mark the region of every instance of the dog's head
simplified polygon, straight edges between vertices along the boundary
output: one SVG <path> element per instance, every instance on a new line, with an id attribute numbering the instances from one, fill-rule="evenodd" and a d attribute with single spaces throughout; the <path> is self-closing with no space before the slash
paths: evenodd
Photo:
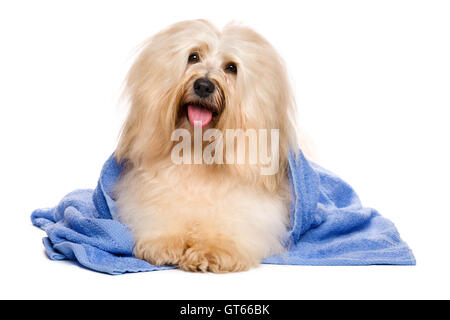
<path id="1" fill-rule="evenodd" d="M 247 27 L 230 24 L 220 31 L 206 21 L 196 20 L 177 23 L 157 34 L 147 41 L 130 71 L 127 81 L 127 91 L 131 106 L 116 153 L 119 159 L 126 158 L 135 163 L 150 161 L 169 154 L 173 145 L 170 140 L 171 134 L 177 127 L 192 130 L 194 126 L 222 129 L 280 129 L 280 158 L 287 157 L 288 148 L 295 143 L 293 98 L 283 62 L 272 46 L 258 34 Z"/>

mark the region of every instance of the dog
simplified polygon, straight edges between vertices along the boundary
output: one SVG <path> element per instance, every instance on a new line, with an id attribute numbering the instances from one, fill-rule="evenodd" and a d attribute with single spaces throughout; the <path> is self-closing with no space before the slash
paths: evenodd
<path id="1" fill-rule="evenodd" d="M 145 42 L 128 74 L 125 87 L 130 106 L 114 156 L 125 167 L 114 190 L 120 221 L 129 226 L 135 238 L 134 256 L 155 265 L 177 265 L 185 271 L 221 273 L 243 271 L 256 266 L 266 257 L 283 252 L 290 219 L 289 215 L 291 195 L 288 176 L 288 153 L 298 148 L 294 99 L 284 63 L 272 45 L 260 35 L 248 27 L 232 23 L 220 30 L 204 19 L 176 23 L 155 35 Z M 171 156 L 175 143 L 171 137 L 176 129 L 195 135 L 195 130 L 267 130 L 276 129 L 278 133 L 277 154 L 277 172 L 272 174 L 261 174 L 261 163 L 249 163 L 175 164 Z M 235 148 L 226 146 L 222 156 L 234 155 Z M 200 149 L 206 148 L 212 141 L 201 141 Z M 192 141 L 187 146 L 194 149 Z"/>

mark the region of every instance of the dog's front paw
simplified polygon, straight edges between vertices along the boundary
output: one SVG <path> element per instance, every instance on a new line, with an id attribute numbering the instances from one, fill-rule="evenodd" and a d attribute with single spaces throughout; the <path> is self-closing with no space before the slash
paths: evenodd
<path id="1" fill-rule="evenodd" d="M 150 263 L 154 265 L 174 265 L 178 264 L 186 249 L 186 244 L 183 238 L 175 236 L 173 237 L 163 237 L 152 239 L 138 240 L 134 249 L 134 253 L 135 257 L 145 260 Z"/>
<path id="2" fill-rule="evenodd" d="M 217 241 L 203 240 L 191 245 L 185 252 L 179 263 L 180 268 L 187 271 L 193 271 L 221 273 L 244 271 L 257 264 L 257 262 L 251 260 L 238 251 L 234 243 L 230 241 L 216 240 Z"/>

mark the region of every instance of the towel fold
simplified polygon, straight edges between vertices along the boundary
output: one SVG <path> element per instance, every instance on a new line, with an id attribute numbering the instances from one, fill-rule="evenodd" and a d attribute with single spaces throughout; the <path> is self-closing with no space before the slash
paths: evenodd
<path id="1" fill-rule="evenodd" d="M 309 161 L 299 151 L 295 156 L 292 152 L 289 159 L 289 177 L 292 192 L 291 221 L 286 253 L 264 259 L 262 263 L 273 264 L 312 265 L 366 265 L 379 264 L 402 265 L 415 265 L 415 258 L 407 245 L 400 237 L 393 223 L 381 216 L 376 210 L 362 206 L 357 195 L 349 185 L 332 173 Z M 117 220 L 117 208 L 112 195 L 112 189 L 119 177 L 122 168 L 112 155 L 104 164 L 96 190 L 77 190 L 64 197 L 56 207 L 36 210 L 31 215 L 32 223 L 46 232 L 48 236 L 42 240 L 48 257 L 53 260 L 73 260 L 85 268 L 110 274 L 171 269 L 174 266 L 155 266 L 133 256 L 134 238 L 128 227 Z"/>

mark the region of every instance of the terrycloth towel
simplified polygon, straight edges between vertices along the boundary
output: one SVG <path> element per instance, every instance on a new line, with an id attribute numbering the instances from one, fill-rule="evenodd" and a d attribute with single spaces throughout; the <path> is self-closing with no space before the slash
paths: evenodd
<path id="1" fill-rule="evenodd" d="M 405 242 L 400 237 L 393 223 L 381 216 L 376 210 L 363 207 L 354 191 L 349 185 L 332 173 L 307 160 L 300 151 L 297 156 L 291 154 L 289 159 L 290 169 L 289 175 L 293 197 L 291 205 L 291 222 L 286 253 L 266 258 L 262 263 L 275 264 L 306 265 L 367 265 L 378 264 L 401 265 L 415 265 L 415 258 Z M 48 236 L 42 240 L 47 254 L 51 260 L 72 260 L 89 269 L 111 274 L 119 274 L 127 272 L 154 271 L 175 268 L 171 266 L 155 266 L 133 256 L 134 240 L 130 230 L 117 220 L 117 208 L 112 195 L 112 189 L 120 175 L 121 167 L 112 156 L 104 164 L 96 190 L 77 190 L 65 196 L 56 208 L 38 209 L 31 214 L 32 223 L 45 231 Z"/>

